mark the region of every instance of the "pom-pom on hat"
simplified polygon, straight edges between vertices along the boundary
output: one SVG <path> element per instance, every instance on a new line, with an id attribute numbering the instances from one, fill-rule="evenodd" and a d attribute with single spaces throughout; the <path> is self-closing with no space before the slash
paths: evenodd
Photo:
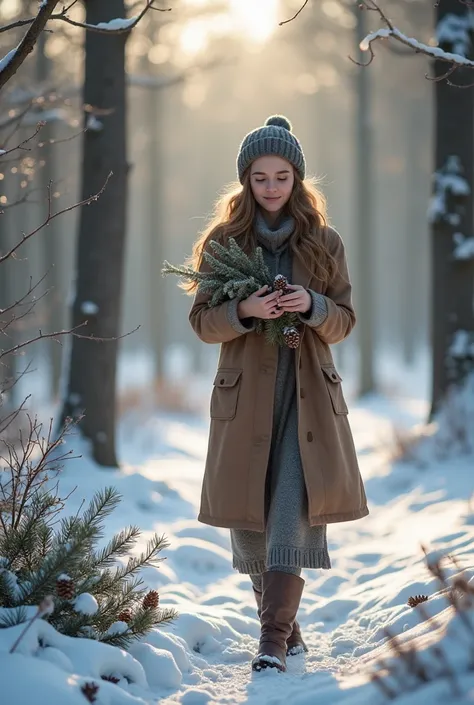
<path id="1" fill-rule="evenodd" d="M 263 126 L 257 128 L 246 135 L 240 146 L 237 161 L 237 171 L 239 180 L 242 184 L 243 174 L 252 162 L 259 157 L 270 155 L 280 156 L 292 164 L 298 172 L 301 178 L 305 179 L 305 157 L 300 143 L 292 132 L 292 125 L 286 117 L 281 115 L 275 115 L 268 118 Z"/>

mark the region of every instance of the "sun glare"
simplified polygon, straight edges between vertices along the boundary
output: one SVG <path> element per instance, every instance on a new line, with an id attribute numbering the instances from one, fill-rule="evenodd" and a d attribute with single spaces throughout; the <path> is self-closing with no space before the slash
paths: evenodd
<path id="1" fill-rule="evenodd" d="M 195 54 L 205 51 L 210 40 L 214 37 L 233 35 L 253 44 L 262 44 L 269 39 L 278 26 L 278 18 L 279 0 L 231 0 L 227 0 L 227 8 L 214 15 L 210 14 L 204 17 L 197 17 L 186 22 L 182 29 L 179 42 L 181 50 L 187 54 Z M 211 0 L 187 0 L 187 6 L 199 8 L 207 5 L 212 8 Z"/>
<path id="2" fill-rule="evenodd" d="M 229 11 L 232 19 L 234 19 L 236 24 L 236 29 L 242 36 L 247 37 L 256 42 L 263 42 L 268 40 L 278 26 L 278 0 L 243 0 L 229 0 Z"/>

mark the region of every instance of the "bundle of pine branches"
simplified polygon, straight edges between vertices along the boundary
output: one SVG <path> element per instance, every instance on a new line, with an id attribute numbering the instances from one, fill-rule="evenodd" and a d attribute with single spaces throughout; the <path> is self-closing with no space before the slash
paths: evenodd
<path id="1" fill-rule="evenodd" d="M 197 292 L 210 295 L 208 306 L 213 307 L 231 299 L 244 300 L 265 285 L 269 287 L 268 293 L 279 287 L 285 294 L 286 279 L 280 275 L 273 279 L 265 263 L 261 247 L 257 247 L 250 256 L 245 253 L 233 238 L 228 238 L 228 248 L 212 239 L 209 244 L 214 254 L 204 250 L 203 257 L 212 270 L 208 272 L 199 272 L 188 266 L 175 266 L 165 260 L 162 271 L 163 274 L 175 274 L 182 278 L 197 283 Z M 300 337 L 297 327 L 299 320 L 295 313 L 286 312 L 276 320 L 257 320 L 256 331 L 260 334 L 264 333 L 268 342 L 272 344 L 285 345 L 294 348 L 299 346 Z"/>

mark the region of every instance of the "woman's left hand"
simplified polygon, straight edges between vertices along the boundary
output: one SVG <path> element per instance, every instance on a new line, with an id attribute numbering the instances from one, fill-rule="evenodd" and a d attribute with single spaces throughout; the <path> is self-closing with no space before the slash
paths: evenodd
<path id="1" fill-rule="evenodd" d="M 280 297 L 278 301 L 278 307 L 285 311 L 294 312 L 306 313 L 310 310 L 312 303 L 312 298 L 308 291 L 302 285 L 287 285 L 288 289 L 292 290 L 292 293 L 286 294 Z"/>

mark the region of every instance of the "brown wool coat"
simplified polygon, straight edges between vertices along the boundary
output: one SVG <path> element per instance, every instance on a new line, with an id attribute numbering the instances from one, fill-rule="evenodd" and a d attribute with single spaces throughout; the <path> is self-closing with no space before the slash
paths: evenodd
<path id="1" fill-rule="evenodd" d="M 273 399 L 278 357 L 277 348 L 266 343 L 264 337 L 254 332 L 238 333 L 230 324 L 227 313 L 228 302 L 212 308 L 208 306 L 208 295 L 197 294 L 189 315 L 190 324 L 203 342 L 221 344 L 219 361 L 211 398 L 209 443 L 203 483 L 199 521 L 215 526 L 264 531 L 265 482 L 272 434 Z M 343 243 L 336 231 L 328 227 L 328 245 L 338 265 L 336 273 L 328 284 L 323 284 L 294 256 L 292 282 L 327 296 L 328 318 L 317 329 L 304 325 L 301 344 L 295 355 L 298 396 L 299 438 L 301 457 L 308 497 L 309 522 L 311 526 L 360 519 L 368 514 L 366 497 L 358 465 L 339 374 L 334 365 L 329 345 L 340 342 L 349 335 L 355 323 L 355 316 L 351 300 L 351 288 Z"/>

